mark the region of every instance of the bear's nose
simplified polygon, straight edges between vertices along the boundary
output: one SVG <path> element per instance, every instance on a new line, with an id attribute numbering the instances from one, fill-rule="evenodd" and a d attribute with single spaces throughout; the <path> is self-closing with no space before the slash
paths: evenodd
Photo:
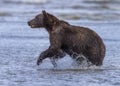
<path id="1" fill-rule="evenodd" d="M 28 25 L 30 26 L 30 21 L 28 21 Z"/>

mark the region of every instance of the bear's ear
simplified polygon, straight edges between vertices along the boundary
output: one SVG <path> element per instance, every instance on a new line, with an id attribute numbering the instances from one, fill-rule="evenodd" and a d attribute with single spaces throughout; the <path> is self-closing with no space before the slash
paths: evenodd
<path id="1" fill-rule="evenodd" d="M 49 23 L 52 23 L 53 22 L 51 17 L 50 14 L 49 14 L 44 10 L 42 11 L 44 18 L 44 20 Z"/>
<path id="2" fill-rule="evenodd" d="M 55 23 L 59 22 L 59 19 L 52 15 L 48 13 L 44 10 L 42 12 L 44 17 L 44 21 L 48 24 L 51 25 L 57 24 Z"/>
<path id="3" fill-rule="evenodd" d="M 48 15 L 46 11 L 44 9 L 42 12 L 44 17 L 47 18 L 48 18 Z"/>

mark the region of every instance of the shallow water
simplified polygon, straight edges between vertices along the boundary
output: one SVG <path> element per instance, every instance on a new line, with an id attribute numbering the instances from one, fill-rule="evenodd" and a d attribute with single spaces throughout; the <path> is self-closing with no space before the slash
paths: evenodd
<path id="1" fill-rule="evenodd" d="M 0 86 L 39 86 L 76 86 L 80 85 L 85 86 L 120 86 L 120 57 L 119 59 L 120 53 L 120 33 L 120 28 L 119 30 L 120 24 L 120 1 L 118 0 L 62 0 L 44 0 L 47 1 L 43 3 L 39 2 L 40 3 L 33 2 L 33 4 L 27 0 L 21 0 L 19 3 L 19 0 L 1 0 L 0 3 L 0 61 Z M 44 60 L 44 62 L 39 66 L 36 65 L 36 62 L 37 58 L 42 51 L 48 48 L 49 44 L 48 36 L 47 32 L 43 29 L 36 29 L 34 30 L 27 26 L 27 21 L 34 17 L 34 16 L 39 13 L 44 9 L 60 18 L 65 20 L 72 24 L 82 26 L 88 27 L 96 31 L 103 39 L 107 49 L 106 57 L 105 57 L 103 66 L 101 67 L 95 67 L 93 66 L 89 68 L 80 68 L 72 65 L 72 61 L 70 57 L 68 56 L 58 61 L 58 66 L 57 68 L 53 68 L 52 64 L 51 64 L 49 59 Z"/>

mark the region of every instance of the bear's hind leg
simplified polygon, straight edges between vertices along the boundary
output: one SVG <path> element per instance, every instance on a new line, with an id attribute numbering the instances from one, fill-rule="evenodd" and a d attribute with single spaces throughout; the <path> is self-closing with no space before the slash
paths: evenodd
<path id="1" fill-rule="evenodd" d="M 74 52 L 73 53 L 71 56 L 75 61 L 78 65 L 82 65 L 89 66 L 91 65 L 91 62 L 82 54 L 78 54 Z"/>
<path id="2" fill-rule="evenodd" d="M 93 65 L 100 66 L 102 65 L 102 60 L 101 58 L 98 54 L 94 54 L 92 53 L 88 55 L 88 58 L 89 60 Z"/>

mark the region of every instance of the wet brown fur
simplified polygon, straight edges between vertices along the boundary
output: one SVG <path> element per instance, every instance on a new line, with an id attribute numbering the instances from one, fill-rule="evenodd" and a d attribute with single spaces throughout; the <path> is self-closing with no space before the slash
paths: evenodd
<path id="1" fill-rule="evenodd" d="M 105 53 L 106 51 L 105 46 L 101 38 L 97 33 L 90 29 L 89 28 L 77 26 L 71 25 L 65 21 L 61 20 L 60 20 L 54 16 L 44 11 L 43 10 L 42 14 L 37 15 L 40 19 L 39 18 L 36 22 L 35 20 L 35 18 L 27 23 L 31 26 L 33 25 L 34 27 L 31 28 L 36 28 L 45 27 L 45 28 L 48 32 L 49 33 L 50 45 L 48 49 L 42 52 L 38 59 L 37 64 L 39 64 L 44 59 L 48 57 L 52 57 L 56 55 L 59 55 L 59 51 L 61 50 L 68 54 L 68 55 L 72 56 L 73 52 L 77 53 L 78 54 L 82 54 L 91 62 L 95 65 L 99 66 L 102 65 L 104 57 L 105 57 Z M 33 24 L 32 22 L 34 21 L 34 23 Z M 37 23 L 38 25 L 37 27 Z"/>

